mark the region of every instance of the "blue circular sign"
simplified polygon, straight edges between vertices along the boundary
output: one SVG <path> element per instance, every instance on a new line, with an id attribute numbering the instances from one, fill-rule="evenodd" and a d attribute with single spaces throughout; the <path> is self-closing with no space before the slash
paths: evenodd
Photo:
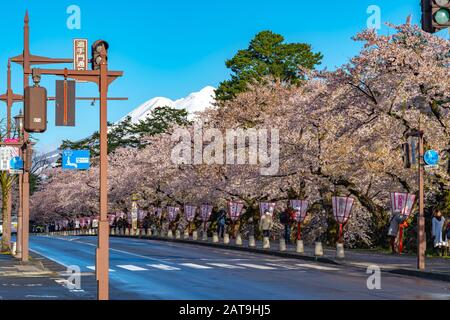
<path id="1" fill-rule="evenodd" d="M 440 159 L 439 154 L 436 150 L 430 150 L 426 152 L 424 156 L 424 160 L 427 165 L 432 165 L 430 166 L 436 165 L 438 164 Z"/>

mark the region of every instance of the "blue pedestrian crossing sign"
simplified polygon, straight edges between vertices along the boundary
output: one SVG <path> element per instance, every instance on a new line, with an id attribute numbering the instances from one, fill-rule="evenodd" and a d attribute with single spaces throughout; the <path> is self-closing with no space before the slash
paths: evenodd
<path id="1" fill-rule="evenodd" d="M 440 159 L 439 154 L 436 150 L 429 150 L 425 153 L 424 157 L 424 160 L 426 164 L 430 166 L 434 166 L 438 165 Z"/>
<path id="2" fill-rule="evenodd" d="M 90 150 L 64 150 L 62 153 L 62 169 L 67 170 L 86 170 L 90 169 Z"/>
<path id="3" fill-rule="evenodd" d="M 12 174 L 17 174 L 22 172 L 24 168 L 24 164 L 22 159 L 20 157 L 16 156 L 16 157 L 11 158 L 9 165 L 9 172 Z"/>

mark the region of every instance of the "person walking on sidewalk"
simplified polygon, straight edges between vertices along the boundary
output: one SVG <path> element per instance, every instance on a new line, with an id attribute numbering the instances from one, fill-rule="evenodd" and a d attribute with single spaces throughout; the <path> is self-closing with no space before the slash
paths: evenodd
<path id="1" fill-rule="evenodd" d="M 280 223 L 284 225 L 284 237 L 286 244 L 289 244 L 290 242 L 291 233 L 290 235 L 291 227 L 290 214 L 289 209 L 286 209 L 286 210 L 280 213 Z"/>
<path id="2" fill-rule="evenodd" d="M 270 237 L 270 233 L 273 226 L 273 220 L 272 216 L 269 211 L 266 211 L 262 217 L 261 216 L 260 225 L 260 231 L 261 229 L 263 233 L 263 237 L 267 237 L 268 238 Z"/>
<path id="3" fill-rule="evenodd" d="M 218 233 L 219 237 L 223 238 L 224 237 L 226 221 L 226 211 L 223 209 L 222 208 L 219 212 L 219 216 L 217 221 L 218 223 Z"/>
<path id="4" fill-rule="evenodd" d="M 440 210 L 436 210 L 434 216 L 432 220 L 432 236 L 434 244 L 434 247 L 437 252 L 439 256 L 441 256 L 443 252 L 442 252 L 444 248 L 445 251 L 445 244 L 443 240 L 443 231 L 445 220 L 442 216 L 442 214 Z"/>

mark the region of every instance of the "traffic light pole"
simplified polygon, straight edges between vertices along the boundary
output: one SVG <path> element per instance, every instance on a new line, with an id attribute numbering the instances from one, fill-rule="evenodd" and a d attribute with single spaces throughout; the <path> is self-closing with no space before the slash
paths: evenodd
<path id="1" fill-rule="evenodd" d="M 108 183 L 107 179 L 108 171 L 107 128 L 107 103 L 108 81 L 108 71 L 106 55 L 106 51 L 104 47 L 101 52 L 102 60 L 100 67 L 100 82 L 99 86 L 100 90 L 100 216 L 98 236 L 98 246 L 96 254 L 97 265 L 96 266 L 97 273 L 98 295 L 98 300 L 109 300 L 109 224 L 107 216 L 108 207 L 108 201 L 107 197 L 108 189 Z"/>
<path id="2" fill-rule="evenodd" d="M 108 208 L 108 201 L 107 194 L 108 190 L 107 177 L 108 172 L 107 141 L 107 133 L 108 129 L 107 120 L 107 115 L 108 87 L 114 80 L 123 75 L 122 71 L 109 71 L 107 65 L 106 52 L 104 48 L 101 55 L 103 57 L 100 66 L 100 70 L 84 71 L 84 70 L 33 69 L 33 74 L 37 76 L 44 75 L 52 75 L 97 83 L 100 93 L 100 189 L 99 210 L 100 216 L 98 236 L 98 246 L 96 252 L 96 271 L 98 294 L 98 300 L 109 300 L 109 223 L 107 218 Z"/>

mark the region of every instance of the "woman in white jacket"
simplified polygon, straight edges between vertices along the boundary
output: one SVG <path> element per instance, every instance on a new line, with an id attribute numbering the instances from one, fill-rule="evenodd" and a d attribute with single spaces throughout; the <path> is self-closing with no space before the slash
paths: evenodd
<path id="1" fill-rule="evenodd" d="M 434 243 L 434 247 L 437 251 L 440 257 L 442 254 L 442 252 L 445 248 L 446 244 L 443 240 L 443 229 L 445 221 L 440 210 L 436 210 L 434 216 L 432 220 L 432 235 Z"/>

